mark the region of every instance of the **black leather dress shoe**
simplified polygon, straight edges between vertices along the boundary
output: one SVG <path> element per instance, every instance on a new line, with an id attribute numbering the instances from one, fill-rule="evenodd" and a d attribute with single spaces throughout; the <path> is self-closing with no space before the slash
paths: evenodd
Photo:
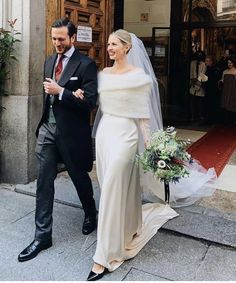
<path id="1" fill-rule="evenodd" d="M 20 253 L 18 257 L 18 261 L 21 262 L 27 261 L 32 259 L 37 256 L 40 251 L 47 249 L 52 246 L 52 240 L 50 239 L 51 240 L 43 241 L 35 240 Z"/>
<path id="2" fill-rule="evenodd" d="M 87 235 L 91 233 L 96 229 L 97 225 L 97 220 L 96 215 L 94 216 L 85 216 L 84 223 L 83 221 L 82 233 L 85 235 Z"/>
<path id="3" fill-rule="evenodd" d="M 104 271 L 101 273 L 96 273 L 91 270 L 91 271 L 88 276 L 87 279 L 87 281 L 96 281 L 100 279 L 106 274 L 109 272 L 107 268 L 104 268 Z"/>

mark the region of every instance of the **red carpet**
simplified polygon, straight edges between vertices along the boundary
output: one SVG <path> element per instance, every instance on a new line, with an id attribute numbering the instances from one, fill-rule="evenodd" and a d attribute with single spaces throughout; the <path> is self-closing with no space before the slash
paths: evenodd
<path id="1" fill-rule="evenodd" d="M 200 161 L 203 166 L 207 169 L 214 166 L 218 177 L 219 176 L 233 152 L 236 148 L 236 126 L 230 126 L 220 125 L 212 129 L 206 134 L 188 148 L 188 152 L 196 159 Z"/>

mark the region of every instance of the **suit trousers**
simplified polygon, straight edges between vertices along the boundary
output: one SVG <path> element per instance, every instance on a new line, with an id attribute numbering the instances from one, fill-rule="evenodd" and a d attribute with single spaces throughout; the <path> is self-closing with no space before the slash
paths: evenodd
<path id="1" fill-rule="evenodd" d="M 57 175 L 57 165 L 59 160 L 63 161 L 76 189 L 86 215 L 90 215 L 92 216 L 96 214 L 96 210 L 91 180 L 87 172 L 74 165 L 70 157 L 66 154 L 66 150 L 62 147 L 61 143 L 56 142 L 58 141 L 56 124 L 50 123 L 45 123 L 40 127 L 36 147 L 36 156 L 38 160 L 38 174 L 37 181 L 36 202 L 35 225 L 36 223 L 35 239 L 40 240 L 49 240 L 52 236 L 52 227 L 53 219 L 52 215 L 53 211 L 54 191 L 54 181 Z"/>

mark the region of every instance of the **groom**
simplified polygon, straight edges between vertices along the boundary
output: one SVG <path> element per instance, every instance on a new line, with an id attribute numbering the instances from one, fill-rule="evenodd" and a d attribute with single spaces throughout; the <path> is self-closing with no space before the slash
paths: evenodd
<path id="1" fill-rule="evenodd" d="M 36 227 L 34 241 L 19 254 L 18 259 L 20 262 L 29 260 L 37 256 L 39 252 L 52 246 L 52 218 L 54 194 L 54 181 L 57 175 L 57 162 L 63 161 L 76 189 L 84 210 L 85 214 L 82 230 L 82 234 L 90 234 L 96 227 L 96 210 L 91 181 L 88 172 L 92 170 L 93 159 L 92 148 L 92 143 L 90 129 L 90 110 L 95 107 L 97 98 L 97 68 L 95 62 L 86 56 L 81 54 L 74 46 L 77 30 L 73 23 L 65 18 L 54 22 L 51 29 L 51 37 L 56 53 L 46 59 L 44 67 L 44 110 L 36 132 L 37 139 L 36 150 L 36 154 L 38 161 L 38 172 L 36 198 L 36 206 L 35 221 Z M 83 99 L 75 97 L 72 93 L 80 88 L 84 95 Z"/>

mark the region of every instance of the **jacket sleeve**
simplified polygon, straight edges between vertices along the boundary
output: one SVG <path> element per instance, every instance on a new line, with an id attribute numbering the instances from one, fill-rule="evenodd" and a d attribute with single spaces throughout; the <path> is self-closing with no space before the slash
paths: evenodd
<path id="1" fill-rule="evenodd" d="M 94 61 L 91 61 L 86 67 L 84 72 L 81 76 L 81 80 L 82 82 L 80 87 L 84 92 L 84 98 L 83 100 L 74 96 L 72 91 L 65 88 L 62 97 L 61 103 L 73 108 L 74 109 L 78 109 L 91 110 L 95 108 L 98 95 L 97 90 L 97 69 L 96 65 Z"/>

